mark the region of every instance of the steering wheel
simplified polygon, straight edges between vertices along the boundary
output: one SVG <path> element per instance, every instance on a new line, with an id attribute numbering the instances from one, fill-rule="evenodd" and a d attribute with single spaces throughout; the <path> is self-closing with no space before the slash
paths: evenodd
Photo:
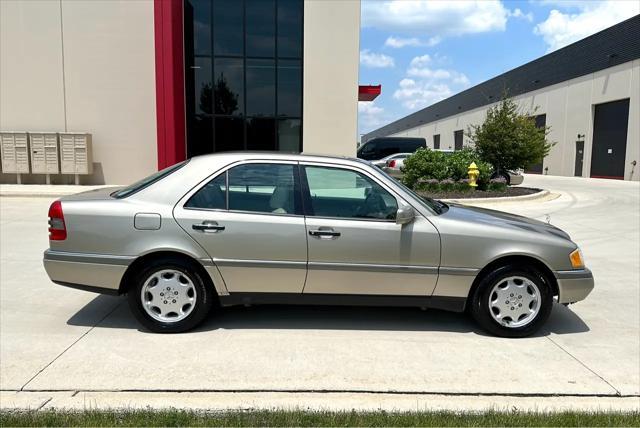
<path id="1" fill-rule="evenodd" d="M 370 218 L 376 218 L 380 216 L 374 215 L 371 214 L 383 213 L 386 207 L 383 198 L 378 193 L 373 191 L 370 187 L 368 190 L 368 194 L 365 199 L 363 204 L 359 206 L 355 216 L 359 217 Z"/>

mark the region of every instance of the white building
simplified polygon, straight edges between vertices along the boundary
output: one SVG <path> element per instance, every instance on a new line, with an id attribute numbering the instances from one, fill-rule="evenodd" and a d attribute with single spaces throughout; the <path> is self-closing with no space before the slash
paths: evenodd
<path id="1" fill-rule="evenodd" d="M 425 137 L 430 148 L 459 149 L 469 142 L 465 134 L 469 126 L 481 124 L 485 119 L 487 109 L 494 106 L 506 89 L 524 111 L 536 116 L 537 124 L 551 126 L 549 140 L 557 143 L 541 165 L 534 166 L 530 172 L 545 173 L 552 175 L 575 176 L 640 180 L 640 130 L 640 14 L 628 20 L 487 81 L 363 136 L 362 141 L 366 142 L 376 137 L 391 136 Z"/>
<path id="2" fill-rule="evenodd" d="M 83 183 L 125 184 L 193 155 L 218 151 L 247 149 L 303 151 L 340 155 L 354 155 L 357 121 L 360 0 L 106 0 L 1 0 L 0 5 L 0 132 L 79 132 L 92 134 L 93 174 L 82 178 Z M 22 182 L 45 182 L 42 175 L 22 174 Z M 17 174 L 0 173 L 0 182 L 15 182 Z M 72 182 L 74 177 L 54 175 L 53 182 Z"/>

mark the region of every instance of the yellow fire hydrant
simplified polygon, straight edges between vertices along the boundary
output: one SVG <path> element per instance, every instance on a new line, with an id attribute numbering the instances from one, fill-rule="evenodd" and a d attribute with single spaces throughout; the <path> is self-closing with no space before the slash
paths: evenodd
<path id="1" fill-rule="evenodd" d="M 479 176 L 479 170 L 475 162 L 473 162 L 469 165 L 468 169 L 469 185 L 474 188 L 477 187 L 477 180 Z"/>

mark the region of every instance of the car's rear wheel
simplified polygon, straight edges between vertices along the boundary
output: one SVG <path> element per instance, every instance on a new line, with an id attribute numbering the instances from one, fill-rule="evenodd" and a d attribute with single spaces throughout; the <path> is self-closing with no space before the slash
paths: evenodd
<path id="1" fill-rule="evenodd" d="M 531 335 L 539 329 L 549 317 L 552 308 L 553 300 L 552 290 L 542 274 L 533 268 L 516 266 L 503 266 L 488 274 L 481 280 L 471 298 L 471 314 L 482 328 L 495 335 L 506 337 L 523 337 Z"/>
<path id="2" fill-rule="evenodd" d="M 499 173 L 495 173 L 490 177 L 493 179 L 501 178 L 504 179 L 506 184 L 509 185 L 510 185 L 510 175 L 506 172 L 502 171 Z"/>
<path id="3" fill-rule="evenodd" d="M 211 309 L 213 300 L 213 293 L 199 273 L 197 268 L 193 264 L 178 258 L 165 258 L 150 262 L 134 275 L 133 282 L 128 292 L 128 299 L 131 310 L 140 323 L 153 332 L 172 333 L 187 331 L 195 327 L 203 321 Z"/>

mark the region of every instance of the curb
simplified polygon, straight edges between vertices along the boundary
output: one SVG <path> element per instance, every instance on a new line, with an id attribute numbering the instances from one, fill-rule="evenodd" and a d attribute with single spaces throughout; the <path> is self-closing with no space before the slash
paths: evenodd
<path id="1" fill-rule="evenodd" d="M 539 189 L 540 191 L 532 194 L 506 197 L 475 198 L 447 199 L 440 199 L 445 202 L 460 203 L 478 203 L 485 202 L 489 203 L 494 202 L 508 202 L 529 201 L 544 198 L 550 194 L 549 190 Z"/>

